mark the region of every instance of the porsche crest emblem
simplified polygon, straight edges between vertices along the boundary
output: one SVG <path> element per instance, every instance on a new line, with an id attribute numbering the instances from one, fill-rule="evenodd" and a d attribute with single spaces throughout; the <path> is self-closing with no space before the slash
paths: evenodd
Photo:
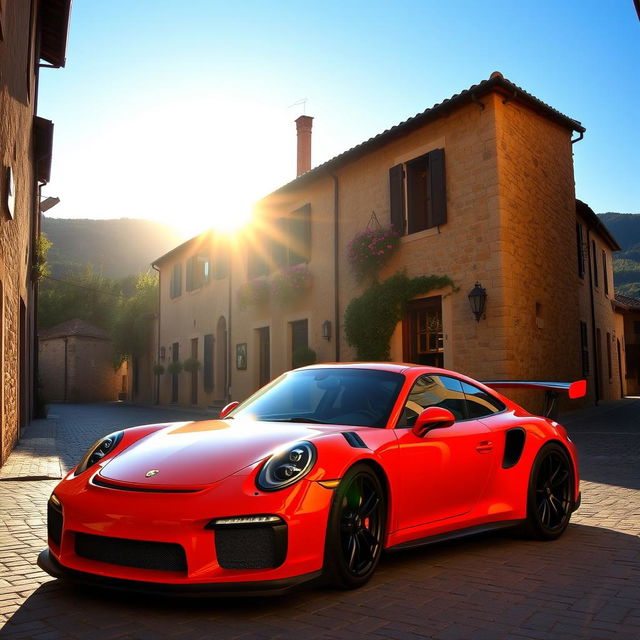
<path id="1" fill-rule="evenodd" d="M 153 470 L 149 470 L 145 475 L 145 477 L 149 478 L 154 476 L 158 474 L 159 472 L 159 470 L 155 469 L 151 469 Z"/>

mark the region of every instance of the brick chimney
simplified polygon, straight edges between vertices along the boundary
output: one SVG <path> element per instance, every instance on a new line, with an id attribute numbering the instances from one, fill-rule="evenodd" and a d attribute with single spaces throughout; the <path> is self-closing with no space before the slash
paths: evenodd
<path id="1" fill-rule="evenodd" d="M 311 142 L 312 122 L 313 118 L 309 116 L 303 115 L 295 119 L 297 132 L 297 177 L 311 169 Z"/>

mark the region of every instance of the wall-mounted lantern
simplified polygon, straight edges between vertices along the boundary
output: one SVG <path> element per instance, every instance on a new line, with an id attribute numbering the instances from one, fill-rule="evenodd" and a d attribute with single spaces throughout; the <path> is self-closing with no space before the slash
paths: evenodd
<path id="1" fill-rule="evenodd" d="M 470 305 L 477 322 L 479 322 L 485 311 L 486 302 L 487 296 L 486 289 L 481 286 L 479 282 L 476 282 L 475 286 L 468 295 Z"/>
<path id="2" fill-rule="evenodd" d="M 160 349 L 160 361 L 165 361 L 166 357 L 166 349 L 163 345 Z"/>
<path id="3" fill-rule="evenodd" d="M 325 339 L 330 340 L 331 338 L 331 323 L 328 319 L 322 323 L 322 337 Z"/>

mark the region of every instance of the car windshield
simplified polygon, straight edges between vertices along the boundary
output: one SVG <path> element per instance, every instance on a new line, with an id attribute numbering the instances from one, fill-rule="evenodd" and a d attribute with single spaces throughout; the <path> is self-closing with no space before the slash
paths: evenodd
<path id="1" fill-rule="evenodd" d="M 260 390 L 228 415 L 232 418 L 241 417 L 264 421 L 279 421 L 356 426 L 385 427 L 405 377 L 400 374 L 381 370 L 348 368 L 323 368 L 292 371 L 284 374 Z"/>

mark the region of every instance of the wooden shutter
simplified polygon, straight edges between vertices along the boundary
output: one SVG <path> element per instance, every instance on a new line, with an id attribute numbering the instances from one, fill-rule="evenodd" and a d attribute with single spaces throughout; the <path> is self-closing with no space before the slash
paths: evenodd
<path id="1" fill-rule="evenodd" d="M 428 154 L 429 158 L 429 186 L 430 196 L 428 200 L 428 227 L 434 227 L 443 224 L 447 222 L 446 189 L 444 149 L 436 149 Z"/>
<path id="2" fill-rule="evenodd" d="M 290 235 L 286 218 L 278 218 L 273 223 L 274 230 L 269 240 L 269 254 L 273 264 L 277 267 L 282 267 L 286 265 L 287 261 L 287 254 L 288 246 L 291 242 Z"/>
<path id="3" fill-rule="evenodd" d="M 392 229 L 397 233 L 401 235 L 405 234 L 405 207 L 404 186 L 403 182 L 404 174 L 403 164 L 399 164 L 390 168 L 389 173 L 390 197 L 390 221 Z"/>
<path id="4" fill-rule="evenodd" d="M 292 213 L 289 222 L 289 246 L 288 265 L 290 266 L 310 261 L 311 237 L 311 221 L 310 216 L 311 208 L 310 204 L 306 204 Z"/>

